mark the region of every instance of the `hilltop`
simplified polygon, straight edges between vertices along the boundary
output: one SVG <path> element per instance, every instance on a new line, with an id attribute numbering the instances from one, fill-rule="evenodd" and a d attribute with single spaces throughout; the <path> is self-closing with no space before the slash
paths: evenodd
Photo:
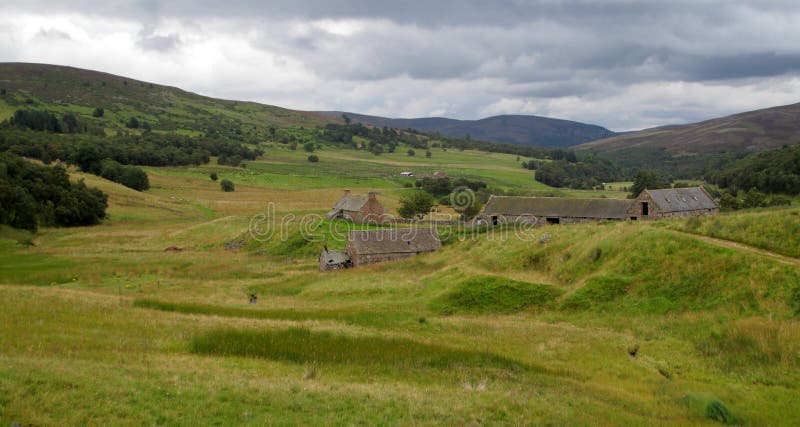
<path id="1" fill-rule="evenodd" d="M 125 121 L 132 117 L 150 124 L 154 130 L 179 132 L 191 135 L 211 130 L 234 129 L 258 139 L 267 135 L 269 126 L 318 126 L 342 120 L 307 112 L 297 111 L 259 103 L 216 99 L 185 91 L 181 89 L 137 80 L 107 73 L 57 65 L 21 63 L 0 63 L 0 87 L 8 93 L 0 98 L 0 121 L 9 117 L 19 108 L 41 108 L 59 112 L 73 112 L 88 120 L 93 120 L 92 111 L 96 108 L 103 108 L 105 112 L 103 123 L 111 132 L 123 129 Z"/>
<path id="2" fill-rule="evenodd" d="M 572 121 L 529 115 L 500 115 L 477 120 L 460 120 L 439 117 L 423 118 L 390 118 L 337 111 L 321 111 L 320 114 L 338 118 L 345 114 L 354 121 L 373 126 L 401 129 L 414 129 L 420 131 L 433 133 L 437 132 L 444 136 L 462 138 L 468 135 L 473 139 L 494 142 L 543 147 L 560 148 L 570 147 L 587 142 L 616 135 L 615 133 L 600 126 Z"/>
<path id="3" fill-rule="evenodd" d="M 578 149 L 606 152 L 628 149 L 663 149 L 672 153 L 691 153 L 702 154 L 739 151 L 755 152 L 778 148 L 784 145 L 800 143 L 800 103 L 741 113 L 691 124 L 666 126 L 634 132 L 589 142 L 579 145 Z"/>

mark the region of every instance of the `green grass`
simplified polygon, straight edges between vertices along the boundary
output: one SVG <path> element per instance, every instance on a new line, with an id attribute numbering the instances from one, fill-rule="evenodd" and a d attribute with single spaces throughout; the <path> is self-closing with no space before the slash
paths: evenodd
<path id="1" fill-rule="evenodd" d="M 621 298 L 626 295 L 631 284 L 631 280 L 627 278 L 611 276 L 596 276 L 588 279 L 585 285 L 564 300 L 561 305 L 562 308 L 570 310 L 585 310 L 593 308 L 600 308 Z"/>
<path id="2" fill-rule="evenodd" d="M 544 308 L 552 305 L 561 292 L 552 286 L 529 283 L 492 276 L 478 276 L 462 281 L 450 291 L 433 301 L 431 306 L 444 314 L 463 313 L 479 314 L 500 313 L 514 313 L 531 307 Z"/>
<path id="3" fill-rule="evenodd" d="M 684 231 L 737 242 L 796 258 L 800 257 L 800 208 L 784 208 L 782 209 L 763 209 L 739 212 L 735 214 L 725 214 L 717 216 L 696 218 L 686 221 L 670 223 L 671 227 Z"/>
<path id="4" fill-rule="evenodd" d="M 325 363 L 384 366 L 402 369 L 430 368 L 449 369 L 460 367 L 487 368 L 522 370 L 530 368 L 518 362 L 488 353 L 457 349 L 435 344 L 427 344 L 406 339 L 371 336 L 349 336 L 327 332 L 314 332 L 302 327 L 283 330 L 259 331 L 233 330 L 215 330 L 193 338 L 191 342 L 191 352 L 205 355 L 254 357 L 296 363 Z"/>

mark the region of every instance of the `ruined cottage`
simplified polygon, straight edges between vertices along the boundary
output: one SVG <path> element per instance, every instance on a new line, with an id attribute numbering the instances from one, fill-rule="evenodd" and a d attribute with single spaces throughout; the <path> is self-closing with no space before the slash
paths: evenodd
<path id="1" fill-rule="evenodd" d="M 377 222 L 382 222 L 384 219 L 385 210 L 383 206 L 377 199 L 377 193 L 371 192 L 365 195 L 355 195 L 351 194 L 350 190 L 344 190 L 344 194 L 327 214 L 328 219 L 340 218 L 350 220 L 356 223 Z"/>
<path id="2" fill-rule="evenodd" d="M 712 215 L 719 212 L 719 207 L 709 194 L 701 187 L 678 188 L 651 190 L 643 190 L 632 204 L 628 214 L 631 220 L 642 220 Z"/>
<path id="3" fill-rule="evenodd" d="M 356 266 L 402 259 L 424 253 L 432 252 L 441 248 L 442 244 L 435 229 L 431 228 L 410 228 L 404 229 L 354 230 L 349 231 L 347 245 L 345 250 L 353 265 Z"/>
<path id="4" fill-rule="evenodd" d="M 623 220 L 627 218 L 631 205 L 631 201 L 621 199 L 583 198 L 491 196 L 480 213 L 476 218 L 476 223 L 493 225 L 504 224 L 557 224 L 576 223 L 605 220 Z"/>
<path id="5" fill-rule="evenodd" d="M 320 271 L 327 271 L 344 269 L 352 267 L 352 263 L 348 255 L 344 251 L 329 250 L 325 245 L 318 259 Z"/>

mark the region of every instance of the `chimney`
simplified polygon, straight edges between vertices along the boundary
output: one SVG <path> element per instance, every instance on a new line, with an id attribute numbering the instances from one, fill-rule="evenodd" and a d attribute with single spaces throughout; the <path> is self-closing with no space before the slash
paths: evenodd
<path id="1" fill-rule="evenodd" d="M 377 198 L 376 197 L 377 194 L 378 193 L 370 191 L 372 192 L 368 192 L 368 199 L 369 199 L 373 200 Z"/>
<path id="2" fill-rule="evenodd" d="M 345 197 L 350 195 L 350 189 L 344 189 L 344 195 Z"/>

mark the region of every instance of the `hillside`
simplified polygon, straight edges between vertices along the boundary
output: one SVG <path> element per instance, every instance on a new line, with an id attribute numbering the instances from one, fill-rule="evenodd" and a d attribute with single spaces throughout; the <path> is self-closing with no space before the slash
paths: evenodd
<path id="1" fill-rule="evenodd" d="M 294 424 L 329 424 L 331 419 L 354 425 L 526 424 L 601 425 L 712 425 L 713 421 L 752 425 L 790 425 L 800 414 L 797 398 L 800 291 L 796 258 L 758 251 L 670 229 L 706 234 L 706 226 L 725 232 L 715 236 L 784 252 L 769 241 L 752 241 L 742 225 L 758 223 L 769 236 L 800 224 L 797 208 L 765 213 L 780 222 L 766 221 L 760 213 L 721 215 L 694 227 L 691 219 L 658 223 L 613 223 L 554 226 L 530 230 L 535 236 L 481 234 L 449 243 L 439 252 L 397 262 L 332 273 L 316 272 L 316 256 L 323 242 L 300 239 L 298 218 L 307 213 L 323 215 L 340 192 L 317 187 L 337 175 L 333 170 L 313 171 L 322 179 L 306 180 L 283 175 L 263 176 L 259 167 L 272 167 L 266 160 L 242 170 L 210 165 L 223 178 L 237 179 L 237 191 L 225 194 L 203 173 L 182 169 L 149 168 L 153 189 L 138 193 L 92 175 L 70 172 L 109 193 L 110 217 L 102 226 L 64 229 L 45 228 L 37 236 L 0 230 L 0 420 L 36 425 L 207 424 L 265 425 L 279 420 Z M 277 215 L 295 215 L 283 236 L 260 240 L 246 233 L 251 216 L 263 211 L 265 201 L 277 201 Z M 305 161 L 286 150 L 286 170 L 297 169 Z M 326 221 L 318 231 L 330 240 L 334 235 Z M 390 187 L 380 187 L 386 200 L 397 196 Z M 226 243 L 244 241 L 240 250 L 230 250 Z M 538 243 L 537 235 L 549 233 L 549 243 Z M 257 304 L 247 303 L 250 292 L 259 295 Z M 181 252 L 163 251 L 174 244 Z M 284 179 L 278 189 L 272 179 Z"/>
<path id="2" fill-rule="evenodd" d="M 80 118 L 90 122 L 102 123 L 111 132 L 123 129 L 126 121 L 133 117 L 148 123 L 155 131 L 176 131 L 190 135 L 211 130 L 232 130 L 256 138 L 264 138 L 268 133 L 268 126 L 315 126 L 337 121 L 320 115 L 251 102 L 232 101 L 210 98 L 172 87 L 145 82 L 106 73 L 63 66 L 25 63 L 0 63 L 0 89 L 4 89 L 7 94 L 0 96 L 0 121 L 10 117 L 16 109 L 25 108 L 45 109 L 57 112 L 77 112 Z M 93 118 L 92 113 L 95 108 L 102 108 L 106 111 L 103 119 Z"/>
<path id="3" fill-rule="evenodd" d="M 731 151 L 740 151 L 755 152 L 778 148 L 784 145 L 800 143 L 800 103 L 742 113 L 692 124 L 667 126 L 644 130 L 584 143 L 576 148 L 597 151 L 614 151 L 633 148 L 640 149 L 664 149 L 672 153 L 691 153 L 704 154 Z"/>
<path id="4" fill-rule="evenodd" d="M 412 129 L 433 133 L 438 132 L 444 136 L 462 138 L 469 135 L 472 139 L 532 146 L 539 146 L 556 148 L 570 147 L 586 142 L 612 136 L 616 134 L 600 126 L 565 120 L 526 115 L 502 115 L 476 120 L 459 120 L 441 117 L 400 119 L 389 118 L 337 111 L 318 112 L 339 119 L 344 113 L 354 121 L 373 126 L 401 129 Z"/>

